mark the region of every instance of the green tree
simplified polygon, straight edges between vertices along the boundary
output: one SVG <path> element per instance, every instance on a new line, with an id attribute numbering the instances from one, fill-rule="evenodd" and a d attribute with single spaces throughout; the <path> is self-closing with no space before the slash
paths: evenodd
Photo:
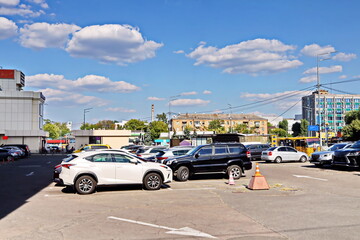
<path id="1" fill-rule="evenodd" d="M 159 138 L 161 132 L 168 132 L 168 128 L 166 123 L 162 121 L 154 121 L 150 123 L 148 127 L 150 134 L 152 140 Z"/>
<path id="2" fill-rule="evenodd" d="M 147 129 L 147 127 L 145 123 L 147 122 L 136 119 L 132 119 L 130 120 L 124 125 L 124 129 L 129 130 L 143 130 Z"/>
<path id="3" fill-rule="evenodd" d="M 360 137 L 360 110 L 349 111 L 345 116 L 345 120 L 346 126 L 344 126 L 342 130 L 343 132 L 344 137 L 349 140 L 358 140 Z"/>
<path id="4" fill-rule="evenodd" d="M 343 127 L 343 129 L 342 129 L 344 137 L 349 140 L 359 140 L 360 138 L 360 119 L 354 119 L 356 120 L 351 120 L 353 121 L 349 124 Z"/>
<path id="5" fill-rule="evenodd" d="M 58 139 L 60 136 L 60 128 L 56 125 L 50 122 L 49 122 L 45 124 L 44 123 L 43 130 L 49 133 L 49 137 L 53 139 Z"/>
<path id="6" fill-rule="evenodd" d="M 95 129 L 102 129 L 111 130 L 115 129 L 115 121 L 111 120 L 103 120 L 99 121 L 99 122 L 95 124 Z"/>
<path id="7" fill-rule="evenodd" d="M 283 129 L 288 132 L 288 121 L 285 119 L 283 119 L 283 120 L 279 122 L 279 128 Z"/>
<path id="8" fill-rule="evenodd" d="M 300 123 L 300 136 L 308 136 L 308 129 L 309 123 L 306 119 L 302 119 Z"/>
<path id="9" fill-rule="evenodd" d="M 296 137 L 300 135 L 300 131 L 301 125 L 299 122 L 296 122 L 292 125 L 293 137 Z"/>
<path id="10" fill-rule="evenodd" d="M 236 124 L 234 128 L 235 131 L 239 133 L 246 133 L 244 132 L 248 131 L 248 126 L 245 124 Z"/>
<path id="11" fill-rule="evenodd" d="M 157 121 L 161 121 L 167 123 L 168 123 L 168 121 L 167 117 L 165 113 L 161 113 L 163 114 L 157 114 L 156 119 L 157 117 Z"/>
<path id="12" fill-rule="evenodd" d="M 195 128 L 194 128 L 192 136 L 192 138 L 197 138 L 198 135 Z"/>
<path id="13" fill-rule="evenodd" d="M 222 127 L 222 126 L 224 122 L 217 119 L 218 120 L 213 120 L 209 122 L 208 130 L 213 131 L 215 131 L 217 133 L 224 133 L 226 132 L 224 127 Z"/>
<path id="14" fill-rule="evenodd" d="M 67 134 L 71 132 L 69 128 L 68 128 L 66 123 L 54 122 L 53 124 L 57 126 L 58 126 L 58 127 L 60 131 L 60 137 L 64 137 Z"/>
<path id="15" fill-rule="evenodd" d="M 286 137 L 288 136 L 288 132 L 281 128 L 274 128 L 276 129 L 271 129 L 269 132 L 269 134 L 273 134 L 278 136 L 281 137 Z"/>
<path id="16" fill-rule="evenodd" d="M 187 139 L 191 139 L 191 134 L 190 133 L 191 129 L 187 126 L 186 128 L 185 126 L 184 133 L 184 138 Z"/>

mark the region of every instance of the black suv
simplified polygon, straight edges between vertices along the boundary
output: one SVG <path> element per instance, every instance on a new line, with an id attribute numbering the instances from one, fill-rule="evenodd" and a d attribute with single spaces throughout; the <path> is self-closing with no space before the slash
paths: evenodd
<path id="1" fill-rule="evenodd" d="M 332 161 L 332 165 L 344 166 L 353 167 L 360 167 L 360 141 L 357 141 L 352 145 L 348 148 L 339 149 L 334 152 L 333 160 Z"/>
<path id="2" fill-rule="evenodd" d="M 252 164 L 250 160 L 250 153 L 243 144 L 237 143 L 215 143 L 213 144 L 201 145 L 193 149 L 183 156 L 167 159 L 164 163 L 172 169 L 177 180 L 182 181 L 188 180 L 189 176 L 193 174 L 212 173 L 225 173 L 227 174 L 232 173 L 234 179 L 239 179 L 243 174 L 245 170 L 249 170 L 252 168 Z"/>
<path id="3" fill-rule="evenodd" d="M 272 146 L 268 145 L 270 144 L 245 144 L 245 146 L 250 152 L 251 156 L 251 160 L 257 160 L 261 159 L 262 151 L 265 151 Z"/>

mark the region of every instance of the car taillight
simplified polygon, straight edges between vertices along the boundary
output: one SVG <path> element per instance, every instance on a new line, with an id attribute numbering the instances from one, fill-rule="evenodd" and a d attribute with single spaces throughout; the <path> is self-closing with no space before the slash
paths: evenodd
<path id="1" fill-rule="evenodd" d="M 60 166 L 70 169 L 70 167 L 76 165 L 74 164 L 63 164 Z"/>
<path id="2" fill-rule="evenodd" d="M 251 158 L 251 152 L 249 151 L 246 152 L 247 158 Z"/>
<path id="3" fill-rule="evenodd" d="M 168 157 L 157 157 L 157 160 L 164 160 L 168 159 Z"/>
<path id="4" fill-rule="evenodd" d="M 272 152 L 271 151 L 267 153 L 269 154 L 267 155 L 272 156 Z"/>
<path id="5" fill-rule="evenodd" d="M 56 169 L 61 167 L 62 165 L 60 163 L 58 166 L 57 164 L 54 168 Z"/>
<path id="6" fill-rule="evenodd" d="M 142 157 L 142 155 L 141 154 L 137 154 L 138 157 Z"/>

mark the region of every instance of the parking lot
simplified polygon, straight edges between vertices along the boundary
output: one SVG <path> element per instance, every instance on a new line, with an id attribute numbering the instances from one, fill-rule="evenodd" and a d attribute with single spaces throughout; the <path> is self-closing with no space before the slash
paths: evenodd
<path id="1" fill-rule="evenodd" d="M 266 178 L 271 188 L 267 190 L 252 191 L 246 188 L 255 170 L 255 163 L 252 170 L 246 172 L 247 176 L 235 181 L 235 185 L 231 186 L 227 184 L 228 179 L 221 175 L 205 175 L 197 176 L 186 182 L 173 182 L 158 191 L 145 191 L 139 186 L 102 187 L 93 195 L 78 195 L 71 190 L 51 183 L 53 167 L 62 160 L 63 155 L 33 155 L 32 157 L 0 166 L 1 205 L 0 218 L 0 239 L 182 239 L 346 239 L 357 239 L 357 233 L 360 229 L 360 218 L 359 203 L 360 193 L 358 184 L 360 173 L 355 169 L 326 169 L 315 168 L 311 163 L 283 163 L 279 164 L 259 162 L 261 172 Z"/>

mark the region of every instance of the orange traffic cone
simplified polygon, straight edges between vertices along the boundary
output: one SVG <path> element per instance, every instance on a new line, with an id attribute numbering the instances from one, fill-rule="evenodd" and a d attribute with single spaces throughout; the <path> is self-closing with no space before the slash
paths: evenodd
<path id="1" fill-rule="evenodd" d="M 229 176 L 228 185 L 235 185 L 235 181 L 234 180 L 233 175 L 230 171 Z"/>
<path id="2" fill-rule="evenodd" d="M 254 190 L 266 190 L 270 189 L 270 188 L 264 176 L 260 174 L 259 165 L 260 164 L 256 163 L 256 171 L 254 177 L 253 175 L 248 186 L 249 189 Z"/>

